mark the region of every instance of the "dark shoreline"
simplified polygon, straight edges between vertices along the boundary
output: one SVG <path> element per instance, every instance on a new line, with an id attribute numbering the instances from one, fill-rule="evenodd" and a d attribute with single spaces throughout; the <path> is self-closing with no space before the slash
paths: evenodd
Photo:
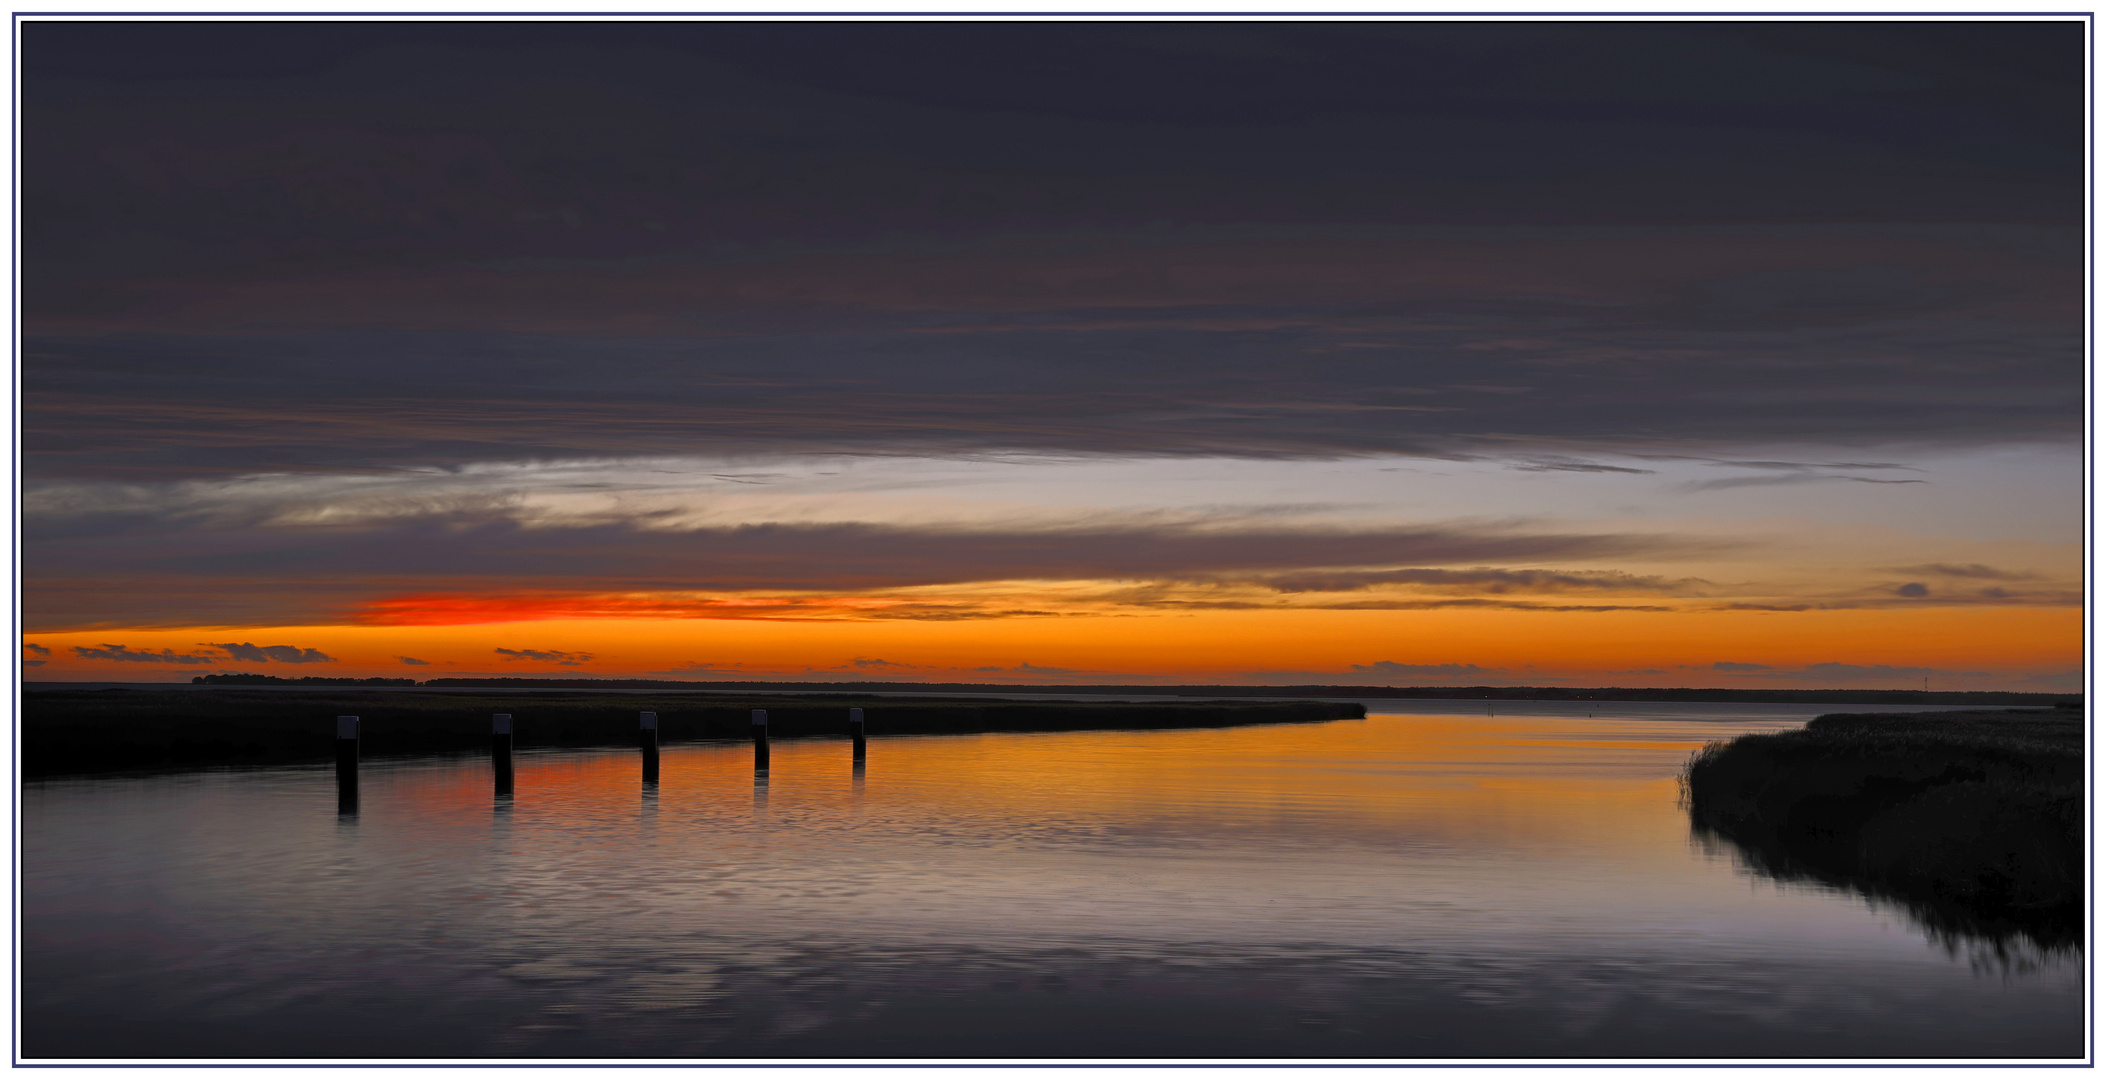
<path id="1" fill-rule="evenodd" d="M 1901 714 L 1827 714 L 1796 731 L 1751 735 L 1709 746 L 1690 759 L 1683 776 L 1693 830 L 1729 841 L 1755 870 L 1780 880 L 1816 882 L 1899 904 L 1934 934 L 2005 940 L 2021 936 L 2044 948 L 2072 948 L 2082 942 L 2084 912 L 2084 723 L 2080 709 L 2055 709 Z"/>
<path id="2" fill-rule="evenodd" d="M 752 708 L 767 709 L 771 739 L 847 736 L 849 707 L 865 709 L 870 736 L 1219 727 L 1364 718 L 1362 705 L 1325 702 L 1241 702 L 1057 703 L 959 699 L 876 698 L 854 694 L 789 696 L 678 692 L 656 694 L 457 692 L 359 688 L 288 695 L 265 686 L 162 690 L 26 690 L 22 696 L 22 775 L 35 778 L 112 773 L 320 763 L 333 760 L 335 716 L 361 716 L 361 753 L 372 758 L 488 751 L 491 713 L 512 713 L 518 748 L 635 746 L 639 711 L 657 711 L 663 742 L 750 738 Z"/>

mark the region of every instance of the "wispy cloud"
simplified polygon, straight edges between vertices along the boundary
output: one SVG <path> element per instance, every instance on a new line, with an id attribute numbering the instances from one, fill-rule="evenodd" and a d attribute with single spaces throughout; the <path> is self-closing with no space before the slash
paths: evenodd
<path id="1" fill-rule="evenodd" d="M 709 676 L 726 676 L 736 679 L 762 678 L 773 673 L 746 667 L 740 663 L 712 663 L 700 661 L 692 661 L 674 668 L 649 671 L 644 674 L 678 678 L 692 679 Z"/>
<path id="2" fill-rule="evenodd" d="M 983 666 L 973 669 L 976 673 L 1005 674 L 1027 676 L 1070 676 L 1082 674 L 1081 670 L 1047 666 L 1034 665 L 1028 662 L 1021 662 L 1013 667 Z"/>
<path id="3" fill-rule="evenodd" d="M 1024 529 L 913 527 L 852 523 L 662 530 L 633 526 L 529 527 L 500 516 L 443 514 L 382 525 L 178 530 L 144 550 L 129 527 L 64 531 L 24 541 L 40 571 L 25 593 L 26 624 L 41 630 L 127 619 L 131 626 L 209 614 L 219 625 L 290 625 L 342 619 L 392 623 L 507 621 L 538 610 L 540 617 L 667 613 L 740 617 L 811 615 L 807 599 L 741 599 L 717 594 L 758 592 L 842 594 L 1004 581 L 1209 580 L 1267 575 L 1289 582 L 1335 576 L 1328 568 L 1638 557 L 1675 560 L 1745 548 L 1746 541 L 1665 533 L 1555 531 L 1469 522 L 1412 526 L 1290 527 L 1260 522 L 1216 527 L 1119 523 Z M 863 605 L 867 617 L 935 621 L 989 617 L 989 607 L 924 596 Z M 1672 587 L 1638 578 L 1530 571 L 1501 582 L 1485 571 L 1476 578 L 1486 589 L 1593 590 L 1589 584 Z M 1003 618 L 1051 617 L 1057 611 L 1026 602 L 993 609 Z M 581 565 L 595 568 L 595 590 L 574 592 Z M 1387 571 L 1435 585 L 1440 570 Z"/>
<path id="4" fill-rule="evenodd" d="M 1912 478 L 1890 478 L 1859 476 L 1854 472 L 1888 470 L 1919 471 L 1915 466 L 1891 462 L 1807 462 L 1772 460 L 1716 460 L 1708 463 L 1715 467 L 1757 470 L 1761 475 L 1732 477 L 1703 481 L 1690 481 L 1678 486 L 1683 490 L 1692 492 L 1744 488 L 1844 482 L 1878 484 L 1921 484 L 1929 481 Z"/>
<path id="5" fill-rule="evenodd" d="M 1364 665 L 1354 664 L 1350 666 L 1354 672 L 1372 677 L 1430 677 L 1442 679 L 1463 679 L 1502 676 L 1507 674 L 1506 669 L 1487 669 L 1474 664 L 1445 663 L 1439 664 L 1409 664 L 1383 660 Z"/>
<path id="6" fill-rule="evenodd" d="M 1702 595 L 1716 588 L 1711 583 L 1695 578 L 1672 579 L 1614 571 L 1582 571 L 1531 569 L 1506 569 L 1482 566 L 1465 569 L 1417 568 L 1364 571 L 1349 571 L 1257 578 L 1256 582 L 1283 593 L 1364 591 L 1379 585 L 1410 585 L 1469 590 L 1493 594 L 1519 593 L 1624 592 L 1664 595 Z"/>
<path id="7" fill-rule="evenodd" d="M 1794 473 L 1792 474 L 1727 478 L 1707 481 L 1693 481 L 1681 486 L 1687 491 L 1705 491 L 1752 487 L 1782 486 L 1837 482 L 1849 482 L 1879 484 L 1924 484 L 1930 481 L 1918 479 L 1888 479 L 1832 474 Z"/>
<path id="8" fill-rule="evenodd" d="M 1910 575 L 1937 576 L 2002 581 L 2019 581 L 2036 580 L 2041 576 L 2034 572 L 2005 570 L 1981 564 L 1966 564 L 1962 565 L 1933 563 L 1893 568 L 1895 572 Z"/>
<path id="9" fill-rule="evenodd" d="M 234 660 L 248 662 L 275 662 L 291 664 L 316 663 L 333 663 L 337 660 L 317 649 L 286 645 L 259 646 L 246 642 L 227 642 L 223 643 L 198 643 L 204 646 L 224 651 Z"/>
<path id="10" fill-rule="evenodd" d="M 1981 679 L 1998 677 L 1998 673 L 1978 670 L 1956 670 L 1922 666 L 1901 666 L 1881 664 L 1855 664 L 1832 661 L 1794 667 L 1721 661 L 1704 668 L 1685 667 L 1737 677 L 1796 683 L 1817 687 L 1829 686 L 1846 687 L 1867 683 L 1893 688 L 1905 688 L 1925 677 Z"/>
<path id="11" fill-rule="evenodd" d="M 542 662 L 552 662 L 562 666 L 579 666 L 594 659 L 594 654 L 587 652 L 577 652 L 541 649 L 518 649 L 497 648 L 492 651 L 509 661 L 528 660 Z"/>
<path id="12" fill-rule="evenodd" d="M 70 649 L 79 659 L 133 663 L 171 664 L 189 666 L 218 663 L 222 659 L 210 655 L 193 653 L 179 654 L 165 648 L 158 653 L 144 650 L 133 650 L 121 644 L 103 644 L 95 647 L 75 646 Z"/>
<path id="13" fill-rule="evenodd" d="M 1546 472 L 1604 473 L 1646 475 L 1654 474 L 1656 470 L 1632 467 L 1616 466 L 1577 459 L 1550 457 L 1537 457 L 1509 466 L 1519 471 Z"/>

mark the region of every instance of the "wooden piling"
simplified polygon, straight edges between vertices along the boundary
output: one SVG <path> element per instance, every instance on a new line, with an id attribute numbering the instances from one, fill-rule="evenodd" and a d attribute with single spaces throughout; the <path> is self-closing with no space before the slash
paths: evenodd
<path id="1" fill-rule="evenodd" d="M 863 761 L 866 755 L 866 734 L 864 710 L 860 708 L 851 708 L 849 720 L 852 743 L 852 758 L 857 761 Z"/>
<path id="2" fill-rule="evenodd" d="M 356 716 L 338 716 L 337 721 L 337 749 L 336 772 L 340 813 L 357 813 L 359 799 L 359 736 L 360 718 Z"/>
<path id="3" fill-rule="evenodd" d="M 493 714 L 491 748 L 494 782 L 494 793 L 498 795 L 511 795 L 514 788 L 514 777 L 512 753 L 513 745 L 512 714 Z"/>
<path id="4" fill-rule="evenodd" d="M 754 762 L 756 770 L 766 770 L 769 766 L 769 750 L 767 720 L 767 711 L 762 709 L 753 709 L 751 713 L 752 732 L 754 745 Z"/>
<path id="5" fill-rule="evenodd" d="M 649 711 L 640 712 L 639 743 L 643 761 L 643 783 L 656 784 L 659 779 L 659 729 L 657 713 Z"/>

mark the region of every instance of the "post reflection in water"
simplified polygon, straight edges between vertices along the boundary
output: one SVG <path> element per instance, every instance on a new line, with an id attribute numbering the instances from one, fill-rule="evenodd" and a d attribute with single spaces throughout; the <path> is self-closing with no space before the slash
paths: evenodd
<path id="1" fill-rule="evenodd" d="M 22 1013 L 26 1055 L 908 1057 L 2032 1057 L 2083 1053 L 2082 963 L 1983 975 L 1905 922 L 1843 894 L 1760 880 L 1692 841 L 1674 781 L 1682 760 L 1710 740 L 1793 726 L 1812 713 L 1681 706 L 1657 717 L 1378 715 L 1363 721 L 1227 729 L 888 738 L 886 786 L 867 794 L 862 761 L 842 775 L 839 739 L 783 740 L 763 770 L 741 740 L 668 746 L 661 785 L 639 789 L 631 750 L 533 753 L 516 762 L 525 803 L 494 802 L 482 761 L 370 763 L 363 823 L 329 843 L 310 807 L 329 777 L 314 770 L 32 785 L 24 804 Z M 362 1010 L 355 1031 L 336 1021 L 343 1000 Z M 289 972 L 311 995 L 282 993 Z"/>

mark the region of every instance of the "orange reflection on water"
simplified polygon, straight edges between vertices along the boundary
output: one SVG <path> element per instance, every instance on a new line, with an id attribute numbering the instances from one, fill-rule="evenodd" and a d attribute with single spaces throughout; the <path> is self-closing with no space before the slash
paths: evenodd
<path id="1" fill-rule="evenodd" d="M 662 751 L 659 783 L 648 789 L 654 808 L 722 815 L 784 814 L 821 828 L 863 828 L 891 834 L 937 833 L 970 821 L 1002 825 L 1005 835 L 1101 833 L 1291 838 L 1302 830 L 1379 846 L 1407 843 L 1451 850 L 1529 852 L 1548 858 L 1584 848 L 1596 859 L 1605 847 L 1645 861 L 1686 859 L 1687 827 L 1671 809 L 1679 764 L 1706 741 L 1732 734 L 1717 724 L 1460 716 L 1377 716 L 1367 720 L 1223 729 L 871 738 L 867 772 L 856 775 L 846 739 L 776 740 L 764 786 L 758 785 L 749 743 L 670 744 Z M 632 815 L 647 791 L 637 750 L 526 752 L 517 756 L 515 808 L 599 818 Z M 438 813 L 491 805 L 492 791 L 486 763 L 407 776 L 390 798 L 411 813 Z"/>

